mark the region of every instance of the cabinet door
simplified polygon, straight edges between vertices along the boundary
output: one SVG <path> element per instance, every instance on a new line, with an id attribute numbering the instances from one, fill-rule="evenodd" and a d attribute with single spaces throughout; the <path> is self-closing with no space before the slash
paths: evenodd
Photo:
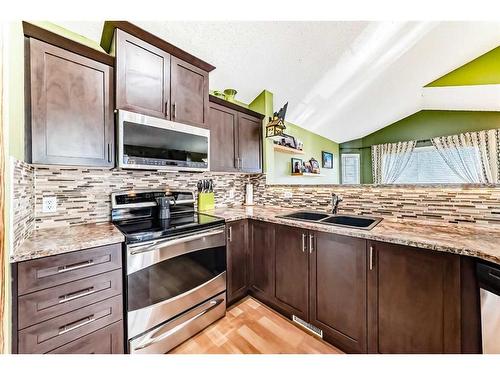
<path id="1" fill-rule="evenodd" d="M 208 73 L 184 61 L 172 56 L 171 65 L 171 90 L 172 112 L 172 120 L 197 126 L 208 127 L 208 106 L 209 95 L 208 86 Z"/>
<path id="2" fill-rule="evenodd" d="M 116 47 L 116 107 L 148 115 L 170 119 L 170 55 L 163 51 L 123 31 L 116 29 L 115 39 Z"/>
<path id="3" fill-rule="evenodd" d="M 421 249 L 387 243 L 369 242 L 370 249 L 368 279 L 368 351 L 374 353 L 460 353 L 460 260 L 458 255 L 433 252 Z"/>
<path id="4" fill-rule="evenodd" d="M 228 279 L 227 286 L 228 304 L 235 302 L 245 296 L 247 292 L 248 282 L 248 263 L 247 240 L 247 220 L 241 220 L 236 222 L 227 223 L 227 271 Z"/>
<path id="5" fill-rule="evenodd" d="M 36 164 L 82 165 L 91 166 L 113 166 L 114 130 L 112 99 L 113 77 L 112 68 L 106 65 L 31 38 L 29 42 L 30 64 L 31 142 L 31 152 L 32 162 Z"/>
<path id="6" fill-rule="evenodd" d="M 124 354 L 124 334 L 123 321 L 121 320 L 115 323 L 69 343 L 49 352 L 48 354 Z"/>
<path id="7" fill-rule="evenodd" d="M 367 349 L 367 339 L 366 330 L 367 318 L 366 309 L 367 303 L 366 296 L 366 240 L 326 233 L 316 232 L 314 235 L 316 239 L 316 245 L 310 255 L 310 323 L 323 330 L 324 338 L 336 346 L 350 353 L 365 353 Z"/>
<path id="8" fill-rule="evenodd" d="M 307 321 L 308 317 L 308 252 L 309 234 L 307 231 L 294 227 L 279 225 L 276 226 L 275 243 L 276 255 L 275 296 L 277 301 L 290 316 L 295 315 Z"/>
<path id="9" fill-rule="evenodd" d="M 244 172 L 262 172 L 262 121 L 259 119 L 239 112 L 238 117 L 238 147 L 239 169 Z"/>
<path id="10" fill-rule="evenodd" d="M 250 240 L 251 250 L 251 273 L 250 282 L 251 288 L 257 297 L 265 300 L 269 302 L 274 300 L 275 250 L 275 238 L 274 225 L 270 223 L 258 221 L 252 221 L 250 226 L 251 230 L 251 236 Z"/>
<path id="11" fill-rule="evenodd" d="M 209 108 L 209 121 L 208 121 L 210 132 L 210 167 L 211 171 L 224 172 L 232 172 L 237 171 L 236 164 L 236 152 L 237 120 L 237 112 L 214 103 L 210 103 Z"/>

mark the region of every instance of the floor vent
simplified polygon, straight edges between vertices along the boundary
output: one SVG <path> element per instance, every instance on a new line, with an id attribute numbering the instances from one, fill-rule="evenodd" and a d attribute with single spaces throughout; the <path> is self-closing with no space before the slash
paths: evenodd
<path id="1" fill-rule="evenodd" d="M 323 339 L 323 332 L 322 330 L 307 322 L 301 319 L 294 315 L 292 315 L 292 321 L 300 325 L 307 330 Z"/>

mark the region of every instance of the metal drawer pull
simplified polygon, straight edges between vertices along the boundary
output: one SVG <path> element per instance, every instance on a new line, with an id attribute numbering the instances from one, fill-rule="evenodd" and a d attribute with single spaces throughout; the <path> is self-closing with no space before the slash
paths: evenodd
<path id="1" fill-rule="evenodd" d="M 91 315 L 86 317 L 82 319 L 64 326 L 59 328 L 58 336 L 67 333 L 76 329 L 84 326 L 96 320 L 93 314 Z"/>
<path id="2" fill-rule="evenodd" d="M 135 350 L 139 350 L 147 348 L 151 345 L 163 340 L 168 337 L 182 329 L 191 323 L 204 315 L 219 305 L 225 300 L 219 299 L 217 300 L 211 300 L 208 308 L 202 311 L 191 318 L 180 324 L 176 326 L 172 329 L 156 337 L 154 336 L 159 333 L 160 333 L 163 327 L 161 327 L 153 331 L 144 339 L 142 344 L 133 349 Z"/>
<path id="3" fill-rule="evenodd" d="M 78 269 L 87 267 L 93 265 L 94 261 L 93 259 L 86 261 L 69 265 L 60 266 L 57 272 L 60 273 L 76 270 Z"/>
<path id="4" fill-rule="evenodd" d="M 88 288 L 64 295 L 59 297 L 59 304 L 64 303 L 95 293 L 94 287 L 90 287 Z"/>
<path id="5" fill-rule="evenodd" d="M 232 242 L 232 228 L 233 227 L 229 226 L 228 231 L 228 242 Z"/>
<path id="6" fill-rule="evenodd" d="M 306 234 L 303 233 L 302 236 L 302 252 L 305 252 L 306 244 Z"/>
<path id="7" fill-rule="evenodd" d="M 373 270 L 374 266 L 373 265 L 373 246 L 370 246 L 369 251 L 369 270 Z"/>
<path id="8" fill-rule="evenodd" d="M 309 250 L 310 254 L 312 253 L 314 249 L 313 242 L 313 238 L 314 238 L 312 234 L 309 234 Z"/>

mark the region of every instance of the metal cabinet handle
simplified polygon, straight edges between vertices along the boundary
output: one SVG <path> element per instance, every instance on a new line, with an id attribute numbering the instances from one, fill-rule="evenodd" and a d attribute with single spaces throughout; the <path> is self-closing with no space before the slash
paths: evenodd
<path id="1" fill-rule="evenodd" d="M 172 117 L 175 118 L 177 117 L 177 106 L 175 101 L 172 106 L 173 114 L 172 112 Z"/>
<path id="2" fill-rule="evenodd" d="M 107 146 L 107 150 L 108 162 L 110 163 L 112 162 L 111 147 L 111 143 L 108 143 Z"/>
<path id="3" fill-rule="evenodd" d="M 168 99 L 165 103 L 165 117 L 168 117 L 169 115 L 169 101 Z"/>
<path id="4" fill-rule="evenodd" d="M 91 259 L 89 260 L 69 265 L 60 266 L 57 271 L 58 273 L 62 273 L 71 271 L 87 267 L 93 265 L 94 261 L 95 260 Z"/>
<path id="5" fill-rule="evenodd" d="M 230 225 L 228 228 L 228 242 L 232 242 L 232 228 Z"/>
<path id="6" fill-rule="evenodd" d="M 58 336 L 69 332 L 86 325 L 91 323 L 91 322 L 95 321 L 95 318 L 93 314 L 91 315 L 86 317 L 82 319 L 72 323 L 66 325 L 59 328 Z"/>
<path id="7" fill-rule="evenodd" d="M 313 244 L 313 240 L 314 238 L 312 234 L 309 234 L 309 250 L 310 254 L 313 252 L 314 248 Z"/>
<path id="8" fill-rule="evenodd" d="M 302 235 L 302 252 L 305 252 L 306 250 L 306 235 L 304 232 Z"/>
<path id="9" fill-rule="evenodd" d="M 70 293 L 67 294 L 59 297 L 59 301 L 58 302 L 59 304 L 68 302 L 88 295 L 95 293 L 95 291 L 94 287 L 90 287 L 85 289 Z"/>
<path id="10" fill-rule="evenodd" d="M 373 262 L 373 246 L 370 246 L 369 249 L 369 270 L 373 270 L 374 267 Z"/>

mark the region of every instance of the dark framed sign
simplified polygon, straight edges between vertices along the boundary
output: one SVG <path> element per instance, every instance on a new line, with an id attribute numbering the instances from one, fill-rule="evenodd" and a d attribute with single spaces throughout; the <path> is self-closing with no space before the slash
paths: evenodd
<path id="1" fill-rule="evenodd" d="M 333 169 L 333 154 L 329 152 L 323 151 L 322 152 L 322 167 L 328 169 Z"/>

